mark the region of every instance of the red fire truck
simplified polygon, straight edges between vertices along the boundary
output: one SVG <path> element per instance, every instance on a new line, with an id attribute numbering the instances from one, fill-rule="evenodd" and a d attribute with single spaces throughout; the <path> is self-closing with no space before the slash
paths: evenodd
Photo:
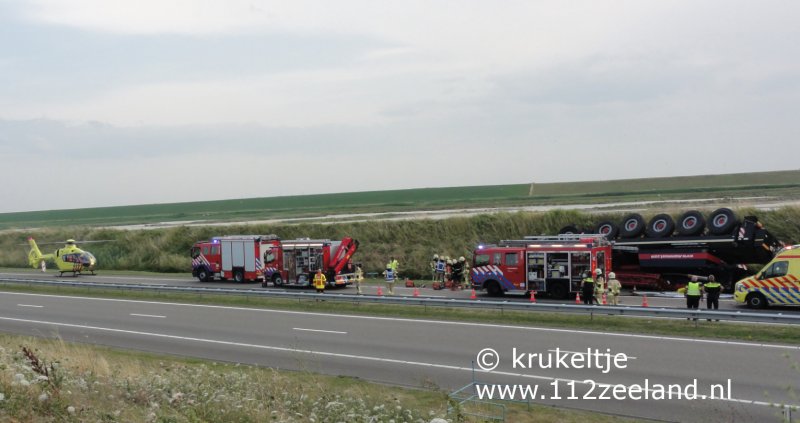
<path id="1" fill-rule="evenodd" d="M 346 236 L 340 241 L 334 241 L 327 239 L 314 239 L 304 238 L 293 240 L 286 240 L 273 246 L 264 258 L 264 278 L 261 286 L 266 287 L 270 281 L 275 286 L 291 285 L 296 286 L 309 286 L 317 270 L 321 269 L 326 276 L 329 286 L 340 286 L 347 285 L 353 276 L 352 257 L 358 247 L 358 241 Z"/>
<path id="2" fill-rule="evenodd" d="M 321 268 L 326 275 L 329 285 L 347 285 L 351 279 L 352 267 L 352 257 L 359 243 L 348 236 L 337 242 L 326 239 L 314 240 L 307 238 L 292 240 L 282 240 L 275 235 L 238 235 L 213 238 L 209 241 L 198 242 L 191 249 L 193 275 L 201 281 L 208 281 L 218 278 L 223 280 L 232 279 L 237 282 L 261 280 L 265 288 L 270 281 L 275 286 L 293 285 L 298 286 L 309 286 L 317 270 Z"/>
<path id="3" fill-rule="evenodd" d="M 470 276 L 473 286 L 477 289 L 485 289 L 489 295 L 495 296 L 514 291 L 527 294 L 532 291 L 541 294 L 545 293 L 554 298 L 567 298 L 572 293 L 579 291 L 583 272 L 588 271 L 594 275 L 595 269 L 601 269 L 604 279 L 611 270 L 611 245 L 604 235 L 580 234 L 582 235 L 567 234 L 555 236 L 533 236 L 520 240 L 505 240 L 496 245 L 480 245 L 473 251 L 473 266 Z"/>
<path id="4" fill-rule="evenodd" d="M 192 266 L 192 275 L 202 282 L 210 281 L 218 278 L 224 280 L 231 279 L 237 282 L 242 282 L 250 280 L 256 281 L 262 278 L 264 273 L 264 267 L 262 259 L 276 246 L 280 246 L 280 239 L 275 235 L 238 235 L 213 238 L 209 241 L 202 241 L 197 243 L 191 248 Z"/>

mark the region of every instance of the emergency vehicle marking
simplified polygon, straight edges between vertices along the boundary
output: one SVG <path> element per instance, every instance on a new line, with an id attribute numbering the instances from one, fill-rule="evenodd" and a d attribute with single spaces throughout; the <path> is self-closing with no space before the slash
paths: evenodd
<path id="1" fill-rule="evenodd" d="M 490 279 L 499 281 L 504 288 L 508 290 L 514 290 L 518 288 L 510 281 L 506 278 L 501 269 L 494 265 L 487 266 L 481 266 L 473 268 L 472 272 L 474 275 L 473 280 L 481 285 L 485 282 Z"/>
<path id="2" fill-rule="evenodd" d="M 262 264 L 260 259 L 256 258 L 255 261 L 255 268 L 257 272 L 262 272 L 263 268 Z"/>
<path id="3" fill-rule="evenodd" d="M 196 257 L 196 258 L 192 260 L 192 264 L 194 270 L 198 267 L 203 266 L 210 268 L 210 264 L 206 258 L 201 254 Z"/>
<path id="4" fill-rule="evenodd" d="M 741 284 L 749 292 L 757 291 L 763 294 L 767 299 L 769 303 L 778 304 L 800 304 L 800 288 L 797 277 L 791 274 L 786 276 L 759 280 L 751 278 Z"/>

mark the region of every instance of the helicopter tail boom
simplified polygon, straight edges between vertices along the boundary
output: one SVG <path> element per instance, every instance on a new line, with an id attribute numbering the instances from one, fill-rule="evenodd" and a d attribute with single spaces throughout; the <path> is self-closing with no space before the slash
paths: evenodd
<path id="1" fill-rule="evenodd" d="M 28 241 L 31 248 L 28 255 L 29 263 L 33 268 L 39 268 L 44 261 L 52 258 L 52 254 L 43 255 L 39 249 L 35 241 L 32 237 L 28 237 Z"/>

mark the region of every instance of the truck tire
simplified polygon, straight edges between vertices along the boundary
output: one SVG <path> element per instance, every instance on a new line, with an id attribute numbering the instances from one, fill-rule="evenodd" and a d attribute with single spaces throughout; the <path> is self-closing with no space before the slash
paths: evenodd
<path id="1" fill-rule="evenodd" d="M 658 214 L 649 221 L 645 232 L 648 238 L 658 238 L 669 237 L 673 232 L 675 228 L 675 224 L 671 216 L 667 214 Z"/>
<path id="2" fill-rule="evenodd" d="M 491 280 L 487 281 L 484 285 L 486 289 L 488 295 L 492 297 L 497 297 L 503 295 L 503 291 L 500 286 L 500 285 L 497 281 Z"/>
<path id="3" fill-rule="evenodd" d="M 746 298 L 746 303 L 749 308 L 762 309 L 767 307 L 768 303 L 766 299 L 763 294 L 757 292 L 753 292 L 748 294 Z"/>
<path id="4" fill-rule="evenodd" d="M 733 228 L 739 224 L 734 212 L 728 208 L 720 208 L 711 213 L 709 217 L 709 232 L 714 235 L 728 235 L 733 229 Z"/>
<path id="5" fill-rule="evenodd" d="M 572 234 L 577 234 L 580 232 L 579 231 L 575 225 L 568 225 L 561 228 L 558 233 L 559 235 Z"/>
<path id="6" fill-rule="evenodd" d="M 607 239 L 612 240 L 616 238 L 619 233 L 619 227 L 614 223 L 610 221 L 604 221 L 597 224 L 595 229 L 595 233 L 605 235 Z"/>
<path id="7" fill-rule="evenodd" d="M 244 281 L 244 272 L 241 270 L 237 270 L 233 272 L 233 280 L 238 283 L 243 283 Z"/>
<path id="8" fill-rule="evenodd" d="M 272 278 L 272 282 L 275 287 L 282 287 L 284 283 L 282 278 L 279 274 L 275 274 Z"/>
<path id="9" fill-rule="evenodd" d="M 699 211 L 691 210 L 683 213 L 679 218 L 677 224 L 677 232 L 683 236 L 695 236 L 701 234 L 705 228 L 706 221 L 703 215 Z"/>
<path id="10" fill-rule="evenodd" d="M 621 237 L 626 238 L 632 238 L 639 237 L 645 229 L 645 222 L 643 218 L 640 214 L 636 213 L 632 213 L 625 217 L 620 228 L 620 233 Z"/>
<path id="11" fill-rule="evenodd" d="M 197 271 L 197 277 L 200 282 L 206 282 L 210 281 L 210 277 L 209 272 L 205 269 L 201 269 Z"/>

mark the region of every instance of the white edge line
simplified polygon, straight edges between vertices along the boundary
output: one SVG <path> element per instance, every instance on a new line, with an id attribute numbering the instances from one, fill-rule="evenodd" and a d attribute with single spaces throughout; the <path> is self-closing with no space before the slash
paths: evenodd
<path id="1" fill-rule="evenodd" d="M 445 321 L 375 316 L 365 316 L 342 314 L 253 308 L 179 303 L 103 298 L 72 296 L 63 296 L 48 294 L 37 294 L 0 291 L 5 295 L 16 295 L 102 301 L 176 306 L 258 312 L 342 318 L 369 320 L 392 321 L 459 326 L 510 329 L 533 331 L 621 337 L 698 343 L 724 345 L 728 345 L 783 349 L 800 351 L 800 345 L 787 345 L 718 340 L 693 338 L 685 338 L 670 336 L 649 335 L 626 333 L 550 328 L 544 328 L 508 325 L 468 322 Z"/>
<path id="2" fill-rule="evenodd" d="M 585 380 L 579 380 L 500 371 L 487 371 L 482 369 L 441 364 L 420 362 L 369 356 L 361 356 L 352 354 L 338 353 L 254 344 L 238 342 L 207 339 L 138 331 L 82 325 L 4 317 L 0 317 L 0 320 L 39 324 L 44 324 L 56 326 L 136 335 L 205 343 L 226 345 L 284 352 L 299 353 L 319 356 L 380 362 L 460 371 L 484 373 L 489 374 L 547 381 L 569 382 L 584 384 L 592 384 L 603 387 L 608 386 L 612 387 L 616 385 Z M 778 406 L 784 408 L 800 409 L 800 405 L 790 404 L 778 404 L 753 400 L 729 398 L 708 398 L 704 399 L 773 407 Z M 648 389 L 649 392 L 655 389 Z"/>
<path id="3" fill-rule="evenodd" d="M 166 316 L 162 315 L 156 315 L 144 314 L 130 313 L 130 316 L 143 317 L 162 318 L 166 318 Z"/>
<path id="4" fill-rule="evenodd" d="M 40 305 L 36 305 L 22 304 L 17 304 L 17 306 L 22 307 L 42 308 L 45 306 Z"/>
<path id="5" fill-rule="evenodd" d="M 343 334 L 347 334 L 347 332 L 340 331 L 322 330 L 317 329 L 297 328 L 296 327 L 292 329 L 298 331 L 318 332 L 322 333 Z"/>

